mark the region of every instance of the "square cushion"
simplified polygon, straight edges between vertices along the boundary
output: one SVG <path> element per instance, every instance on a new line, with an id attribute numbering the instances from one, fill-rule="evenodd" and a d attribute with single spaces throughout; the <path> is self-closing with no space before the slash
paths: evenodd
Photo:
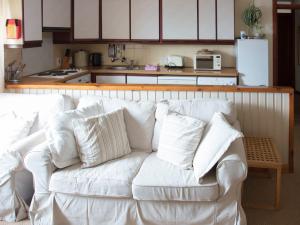
<path id="1" fill-rule="evenodd" d="M 82 163 L 82 168 L 92 167 L 113 159 L 115 159 L 130 153 L 131 151 L 126 131 L 126 128 L 124 120 L 123 109 L 108 113 L 104 114 L 94 117 L 82 119 L 74 119 L 73 124 L 74 132 L 78 148 L 80 159 Z"/>
<path id="2" fill-rule="evenodd" d="M 155 151 L 158 149 L 158 145 L 163 122 L 165 117 L 168 113 L 170 111 L 176 112 L 185 115 L 197 118 L 207 123 L 211 120 L 215 112 L 222 112 L 226 117 L 230 123 L 234 123 L 237 119 L 236 111 L 232 102 L 226 100 L 218 99 L 195 99 L 191 100 L 163 100 L 157 104 L 157 109 L 155 115 L 156 123 L 155 121 L 154 133 L 152 143 L 152 147 Z"/>
<path id="3" fill-rule="evenodd" d="M 219 195 L 219 188 L 215 174 L 210 174 L 206 176 L 201 184 L 198 183 L 194 177 L 194 174 L 192 170 L 184 170 L 172 164 L 159 159 L 155 153 L 152 153 L 144 162 L 136 177 L 134 178 L 132 188 L 133 198 L 137 200 L 162 201 L 202 201 L 215 201 Z"/>
<path id="4" fill-rule="evenodd" d="M 157 156 L 161 159 L 169 162 L 184 169 L 191 169 L 194 156 L 197 148 L 199 144 L 205 127 L 205 123 L 197 119 L 192 117 L 186 116 L 176 113 L 169 113 L 164 120 L 159 143 L 158 152 Z"/>
<path id="5" fill-rule="evenodd" d="M 138 172 L 144 160 L 148 155 L 147 153 L 139 152 L 134 152 L 121 158 L 107 162 L 92 168 L 81 169 L 81 165 L 77 164 L 54 172 L 51 178 L 49 188 L 50 191 L 67 194 L 71 194 L 83 196 L 104 197 L 124 197 L 128 198 L 132 197 L 132 181 Z"/>
<path id="6" fill-rule="evenodd" d="M 97 96 L 88 96 L 82 97 L 79 101 L 78 108 L 85 107 L 100 101 L 102 102 L 105 113 L 111 112 L 124 107 L 124 115 L 127 132 L 128 137 L 130 146 L 134 152 L 136 150 L 147 152 L 152 152 L 152 140 L 155 121 L 155 113 L 156 107 L 155 103 L 146 101 L 133 101 L 118 99 L 114 99 L 104 98 Z"/>
<path id="7" fill-rule="evenodd" d="M 230 125 L 227 121 L 222 113 L 218 112 L 219 113 L 215 113 L 213 117 L 207 126 L 204 136 L 196 152 L 193 162 L 194 171 L 196 179 L 199 181 L 207 174 L 220 159 L 230 146 L 232 142 L 233 142 L 239 138 L 243 137 L 243 134 Z"/>
<path id="8" fill-rule="evenodd" d="M 75 140 L 73 127 L 72 123 L 73 119 L 86 118 L 98 115 L 104 112 L 100 104 L 95 104 L 84 108 L 62 112 L 53 115 L 49 121 L 48 126 L 46 130 L 46 136 L 49 147 L 51 154 L 52 160 L 55 166 L 59 168 L 63 168 L 77 163 L 79 162 L 79 157 Z"/>

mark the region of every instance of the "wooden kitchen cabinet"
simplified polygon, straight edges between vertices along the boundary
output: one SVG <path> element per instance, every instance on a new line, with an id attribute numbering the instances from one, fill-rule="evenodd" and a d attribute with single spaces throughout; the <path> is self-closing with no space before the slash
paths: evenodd
<path id="1" fill-rule="evenodd" d="M 162 0 L 162 20 L 163 28 L 162 26 L 163 32 L 163 40 L 198 40 L 197 25 L 197 0 Z"/>
<path id="2" fill-rule="evenodd" d="M 158 76 L 158 84 L 161 85 L 195 85 L 197 84 L 197 77 L 195 76 Z"/>
<path id="3" fill-rule="evenodd" d="M 42 0 L 23 0 L 23 20 L 24 38 L 23 36 L 24 42 L 24 47 L 34 47 L 41 46 L 42 42 Z"/>
<path id="4" fill-rule="evenodd" d="M 202 40 L 216 40 L 216 1 L 208 0 L 198 0 L 198 15 L 199 23 L 198 21 L 199 31 L 199 39 Z"/>
<path id="5" fill-rule="evenodd" d="M 43 0 L 43 30 L 48 31 L 66 29 L 70 29 L 71 27 L 71 0 Z"/>
<path id="6" fill-rule="evenodd" d="M 127 75 L 127 84 L 149 84 L 156 85 L 158 82 L 158 77 L 156 76 L 137 75 L 136 76 L 132 75 Z"/>
<path id="7" fill-rule="evenodd" d="M 237 77 L 198 77 L 197 81 L 197 85 L 236 85 L 238 84 Z"/>
<path id="8" fill-rule="evenodd" d="M 102 0 L 102 39 L 111 40 L 129 40 L 130 38 L 130 8 L 129 0 Z"/>
<path id="9" fill-rule="evenodd" d="M 103 84 L 126 84 L 126 74 L 121 74 L 115 75 L 117 74 L 111 74 L 107 75 L 103 74 L 104 75 L 97 75 L 96 78 L 96 83 Z"/>
<path id="10" fill-rule="evenodd" d="M 217 0 L 217 39 L 220 40 L 234 40 L 234 27 L 235 21 L 234 17 L 235 15 L 235 5 L 234 0 Z"/>
<path id="11" fill-rule="evenodd" d="M 134 40 L 159 40 L 159 16 L 160 18 L 159 11 L 160 11 L 159 0 L 131 0 L 131 39 Z"/>
<path id="12" fill-rule="evenodd" d="M 100 38 L 100 0 L 74 0 L 74 28 L 74 40 L 81 40 L 81 41 L 85 40 L 89 41 L 90 40 L 99 40 Z"/>

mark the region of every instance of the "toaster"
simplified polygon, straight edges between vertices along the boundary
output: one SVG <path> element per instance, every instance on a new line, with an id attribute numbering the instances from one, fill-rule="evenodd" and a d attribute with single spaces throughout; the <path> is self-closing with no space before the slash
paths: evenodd
<path id="1" fill-rule="evenodd" d="M 183 58 L 182 56 L 170 55 L 172 56 L 167 56 L 166 59 L 166 65 L 164 66 L 171 68 L 182 68 L 183 66 Z"/>

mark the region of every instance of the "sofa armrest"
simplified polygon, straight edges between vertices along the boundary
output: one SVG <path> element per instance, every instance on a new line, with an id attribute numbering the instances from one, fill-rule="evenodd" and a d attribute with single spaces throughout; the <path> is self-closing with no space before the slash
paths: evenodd
<path id="1" fill-rule="evenodd" d="M 217 180 L 220 187 L 220 196 L 224 196 L 228 194 L 232 190 L 234 190 L 246 179 L 247 175 L 248 169 L 244 146 L 242 138 L 240 138 L 233 142 L 226 153 L 222 157 L 219 161 L 217 165 L 216 174 Z M 239 129 L 239 123 L 234 126 Z"/>
<path id="2" fill-rule="evenodd" d="M 35 193 L 40 194 L 44 194 L 49 193 L 49 184 L 51 176 L 53 172 L 56 168 L 52 162 L 51 159 L 51 154 L 46 141 L 33 149 L 32 151 L 28 152 L 24 159 L 24 163 L 26 168 L 33 174 L 34 181 Z"/>
<path id="3" fill-rule="evenodd" d="M 23 158 L 24 158 L 28 152 L 29 152 L 37 146 L 45 142 L 46 140 L 45 132 L 44 130 L 40 130 L 20 140 L 13 144 L 9 147 L 8 152 L 13 153 L 18 153 L 22 159 Z"/>

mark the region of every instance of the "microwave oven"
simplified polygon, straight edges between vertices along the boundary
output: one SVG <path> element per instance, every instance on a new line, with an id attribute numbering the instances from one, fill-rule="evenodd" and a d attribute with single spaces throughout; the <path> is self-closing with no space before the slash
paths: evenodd
<path id="1" fill-rule="evenodd" d="M 195 71 L 212 70 L 221 70 L 222 66 L 222 56 L 219 54 L 196 54 L 194 60 L 194 69 Z"/>

